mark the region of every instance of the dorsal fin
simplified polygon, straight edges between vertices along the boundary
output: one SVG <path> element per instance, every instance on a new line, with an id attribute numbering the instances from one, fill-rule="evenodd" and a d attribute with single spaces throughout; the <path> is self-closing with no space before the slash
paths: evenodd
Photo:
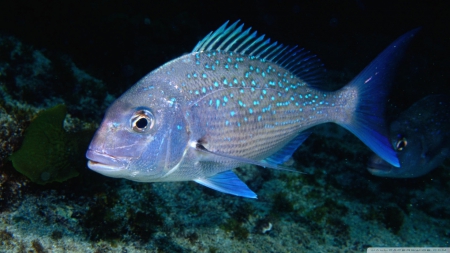
<path id="1" fill-rule="evenodd" d="M 194 47 L 193 52 L 200 52 L 204 51 L 217 50 L 229 52 L 234 52 L 255 57 L 267 61 L 273 62 L 278 64 L 299 77 L 310 85 L 314 86 L 321 83 L 321 74 L 326 71 L 319 59 L 308 51 L 302 48 L 287 46 L 275 42 L 271 43 L 269 39 L 264 39 L 265 35 L 257 36 L 257 32 L 250 33 L 251 27 L 243 31 L 244 24 L 239 25 L 239 20 L 228 26 L 229 21 L 225 22 L 220 28 L 213 32 L 211 32 Z"/>

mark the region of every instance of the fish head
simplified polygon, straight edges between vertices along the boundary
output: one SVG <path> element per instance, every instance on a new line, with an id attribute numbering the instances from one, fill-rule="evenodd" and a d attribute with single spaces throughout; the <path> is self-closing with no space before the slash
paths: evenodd
<path id="1" fill-rule="evenodd" d="M 392 133 L 397 133 L 390 137 L 393 148 L 396 152 L 400 162 L 400 167 L 394 167 L 376 155 L 374 155 L 369 159 L 368 169 L 371 174 L 382 177 L 403 178 L 412 178 L 421 176 L 427 173 L 436 167 L 435 160 L 436 156 L 430 153 L 430 148 L 429 141 L 424 138 L 416 128 L 413 130 L 407 125 L 409 121 L 399 122 L 392 122 L 391 129 Z M 403 132 L 395 131 L 402 128 Z"/>
<path id="2" fill-rule="evenodd" d="M 413 139 L 409 140 L 404 137 L 400 137 L 394 141 L 393 146 L 396 151 L 398 157 L 400 162 L 400 167 L 395 167 L 385 161 L 378 156 L 374 154 L 369 160 L 368 167 L 369 172 L 374 175 L 382 177 L 403 178 L 410 178 L 422 176 L 428 172 L 429 163 L 429 159 L 423 151 L 424 151 L 419 143 L 414 141 Z"/>
<path id="3" fill-rule="evenodd" d="M 109 107 L 99 128 L 95 134 L 89 146 L 86 156 L 88 160 L 88 168 L 109 177 L 124 178 L 136 181 L 147 182 L 158 181 L 180 162 L 187 144 L 189 135 L 185 121 L 179 105 L 176 101 L 176 97 L 167 82 L 150 78 L 144 78 L 119 98 Z"/>
<path id="4" fill-rule="evenodd" d="M 377 157 L 372 157 L 369 163 L 369 170 L 373 175 L 388 177 L 407 178 L 418 177 L 424 175 L 440 165 L 447 157 L 450 157 L 450 109 L 449 96 L 437 94 L 428 96 L 423 98 L 414 104 L 399 116 L 399 118 L 391 123 L 390 128 L 390 139 L 393 147 L 396 152 L 400 162 L 400 168 L 395 168 L 389 165 Z"/>

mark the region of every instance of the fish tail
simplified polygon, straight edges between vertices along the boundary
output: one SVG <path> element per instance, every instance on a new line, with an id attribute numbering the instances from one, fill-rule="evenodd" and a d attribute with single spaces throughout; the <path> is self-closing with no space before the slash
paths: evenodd
<path id="1" fill-rule="evenodd" d="M 399 61 L 408 44 L 420 28 L 418 28 L 407 33 L 400 37 L 390 45 L 380 54 L 357 76 L 346 86 L 340 92 L 340 97 L 343 103 L 351 108 L 349 113 L 345 113 L 343 117 L 336 119 L 336 122 L 353 133 L 360 139 L 373 151 L 383 159 L 396 167 L 401 167 L 395 151 L 393 149 L 388 137 L 388 128 L 384 118 L 386 102 L 390 86 L 392 81 L 395 68 Z"/>

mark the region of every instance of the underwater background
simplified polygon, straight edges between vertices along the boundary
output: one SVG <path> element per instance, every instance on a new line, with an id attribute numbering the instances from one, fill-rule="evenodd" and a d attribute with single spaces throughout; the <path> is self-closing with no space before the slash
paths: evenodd
<path id="1" fill-rule="evenodd" d="M 216 192 L 192 182 L 160 183 L 140 183 L 102 176 L 86 168 L 85 150 L 108 105 L 147 73 L 168 61 L 192 50 L 199 40 L 228 20 L 240 20 L 255 31 L 283 44 L 303 47 L 317 55 L 328 69 L 324 77 L 330 90 L 342 87 L 355 76 L 388 45 L 405 32 L 421 26 L 421 30 L 411 43 L 397 71 L 388 103 L 387 120 L 392 121 L 419 99 L 432 94 L 450 94 L 450 1 L 342 1 L 334 0 L 312 1 L 93 1 L 47 1 L 1 0 L 0 5 L 0 252 L 365 252 L 368 247 L 450 247 L 450 163 L 448 159 L 439 167 L 422 177 L 410 179 L 381 178 L 372 175 L 366 170 L 371 151 L 354 136 L 340 127 L 330 124 L 319 126 L 294 155 L 296 168 L 309 175 L 278 171 L 251 166 L 236 169 L 237 173 L 258 196 L 257 200 L 241 198 Z"/>

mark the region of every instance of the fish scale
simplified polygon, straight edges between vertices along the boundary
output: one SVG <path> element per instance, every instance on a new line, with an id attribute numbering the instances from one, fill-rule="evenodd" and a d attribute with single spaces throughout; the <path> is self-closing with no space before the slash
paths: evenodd
<path id="1" fill-rule="evenodd" d="M 329 92 L 320 89 L 322 65 L 318 59 L 306 50 L 282 45 L 246 30 L 237 21 L 229 26 L 227 22 L 217 30 L 211 33 L 198 43 L 192 52 L 175 59 L 149 73 L 113 103 L 108 110 L 87 151 L 88 167 L 107 176 L 124 178 L 142 182 L 156 182 L 192 180 L 200 184 L 225 193 L 256 199 L 256 195 L 231 170 L 247 163 L 275 169 L 287 169 L 283 165 L 310 134 L 309 128 L 327 122 L 334 122 L 351 131 L 376 153 L 391 164 L 398 167 L 399 163 L 387 137 L 387 128 L 383 118 L 386 96 L 393 70 L 402 52 L 417 30 L 412 31 L 400 37 L 381 53 L 377 58 L 346 86 L 337 91 Z"/>
<path id="2" fill-rule="evenodd" d="M 327 97 L 336 99 L 334 95 L 305 87 L 305 82 L 280 66 L 273 67 L 273 63 L 251 57 L 229 52 L 212 51 L 214 52 L 203 52 L 185 56 L 178 60 L 189 62 L 195 61 L 197 66 L 205 66 L 205 72 L 198 72 L 195 67 L 186 69 L 186 77 L 191 80 L 181 92 L 186 93 L 186 100 L 191 101 L 193 122 L 198 122 L 197 128 L 204 129 L 197 138 L 201 139 L 201 135 L 208 135 L 208 148 L 212 151 L 224 152 L 231 155 L 237 155 L 255 159 L 261 159 L 272 153 L 275 147 L 281 146 L 293 138 L 296 134 L 309 127 L 313 121 L 317 124 L 328 121 L 327 116 L 329 112 L 333 112 L 334 103 L 328 103 Z M 236 147 L 233 142 L 238 140 L 247 144 Z M 260 146 L 265 146 L 266 152 L 261 152 Z M 303 114 L 308 115 L 308 122 Z M 267 142 L 274 143 L 267 146 Z M 240 63 L 237 67 L 234 62 Z M 217 66 L 213 70 L 212 66 Z"/>

